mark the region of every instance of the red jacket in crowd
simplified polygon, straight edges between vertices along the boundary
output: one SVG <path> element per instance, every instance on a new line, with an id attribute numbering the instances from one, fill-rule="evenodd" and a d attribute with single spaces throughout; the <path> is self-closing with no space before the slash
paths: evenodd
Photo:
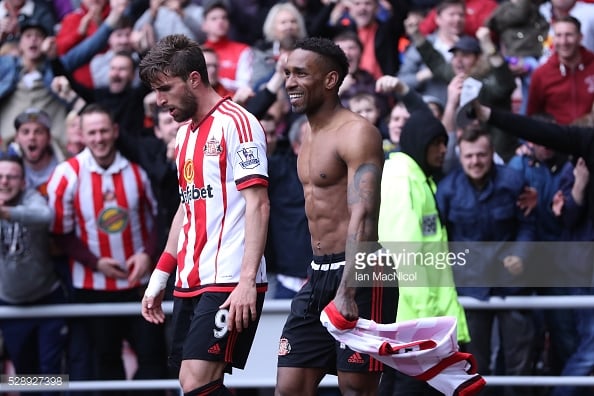
<path id="1" fill-rule="evenodd" d="M 581 57 L 581 63 L 573 70 L 560 63 L 558 56 L 554 54 L 542 65 L 533 72 L 530 84 L 527 112 L 528 115 L 547 113 L 553 116 L 557 123 L 565 125 L 569 124 L 576 119 L 592 111 L 594 100 L 594 53 L 580 47 Z"/>

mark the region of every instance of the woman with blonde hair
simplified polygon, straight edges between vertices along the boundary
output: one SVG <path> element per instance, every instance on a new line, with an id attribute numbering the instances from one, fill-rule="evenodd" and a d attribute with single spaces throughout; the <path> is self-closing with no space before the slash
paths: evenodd
<path id="1" fill-rule="evenodd" d="M 270 8 L 263 25 L 263 30 L 264 40 L 257 43 L 254 47 L 254 55 L 253 72 L 251 84 L 254 89 L 258 82 L 264 81 L 273 74 L 276 62 L 283 48 L 283 42 L 292 41 L 306 37 L 307 35 L 304 18 L 298 9 L 291 3 L 279 3 Z"/>

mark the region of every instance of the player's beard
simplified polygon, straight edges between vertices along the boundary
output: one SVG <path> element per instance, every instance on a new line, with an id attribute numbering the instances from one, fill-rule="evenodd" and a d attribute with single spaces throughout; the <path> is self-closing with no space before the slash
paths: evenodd
<path id="1" fill-rule="evenodd" d="M 183 122 L 192 118 L 196 114 L 198 105 L 197 101 L 194 95 L 190 92 L 188 88 L 186 87 L 184 92 L 184 96 L 182 97 L 180 106 L 176 109 L 178 110 L 177 114 L 173 117 L 176 122 Z"/>

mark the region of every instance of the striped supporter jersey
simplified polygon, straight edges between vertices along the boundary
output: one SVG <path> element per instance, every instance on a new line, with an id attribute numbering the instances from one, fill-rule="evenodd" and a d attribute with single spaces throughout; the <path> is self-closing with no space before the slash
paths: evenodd
<path id="1" fill-rule="evenodd" d="M 176 138 L 176 156 L 181 200 L 184 216 L 182 231 L 179 236 L 178 244 L 176 281 L 174 295 L 181 297 L 195 296 L 206 291 L 231 292 L 239 280 L 244 248 L 245 222 L 246 204 L 240 190 L 256 185 L 267 186 L 268 182 L 265 134 L 258 120 L 251 114 L 227 98 L 221 100 L 197 126 L 191 124 L 180 128 Z M 262 256 L 256 280 L 259 291 L 266 291 L 266 272 L 265 261 Z"/>
<path id="2" fill-rule="evenodd" d="M 139 252 L 145 251 L 156 213 L 156 203 L 146 174 L 138 165 L 130 162 L 118 153 L 112 165 L 105 170 L 97 164 L 89 150 L 85 149 L 78 155 L 58 165 L 48 183 L 49 203 L 55 214 L 51 229 L 55 234 L 67 234 L 73 231 L 96 257 L 111 257 L 118 260 L 122 268 L 126 270 L 126 259 Z M 125 279 L 109 278 L 99 271 L 94 271 L 80 263 L 71 260 L 72 281 L 74 288 L 112 291 L 137 287 L 138 283 L 131 284 Z M 148 276 L 139 283 L 147 284 Z"/>

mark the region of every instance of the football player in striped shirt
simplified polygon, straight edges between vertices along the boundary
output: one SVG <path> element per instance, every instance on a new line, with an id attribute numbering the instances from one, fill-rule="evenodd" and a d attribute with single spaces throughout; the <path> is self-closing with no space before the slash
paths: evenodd
<path id="1" fill-rule="evenodd" d="M 176 138 L 176 163 L 178 171 L 180 205 L 172 224 L 166 247 L 153 273 L 142 302 L 142 315 L 151 323 L 161 323 L 165 319 L 162 307 L 163 292 L 170 273 L 175 271 L 172 350 L 169 362 L 179 367 L 179 378 L 184 395 L 231 395 L 223 383 L 223 375 L 233 367 L 244 368 L 255 334 L 267 286 L 265 262 L 263 257 L 269 214 L 266 138 L 262 127 L 254 116 L 228 98 L 219 97 L 210 84 L 205 59 L 198 44 L 182 35 L 172 35 L 161 39 L 140 62 L 140 77 L 156 91 L 158 106 L 167 108 L 176 121 L 189 121 L 179 129 Z"/>

